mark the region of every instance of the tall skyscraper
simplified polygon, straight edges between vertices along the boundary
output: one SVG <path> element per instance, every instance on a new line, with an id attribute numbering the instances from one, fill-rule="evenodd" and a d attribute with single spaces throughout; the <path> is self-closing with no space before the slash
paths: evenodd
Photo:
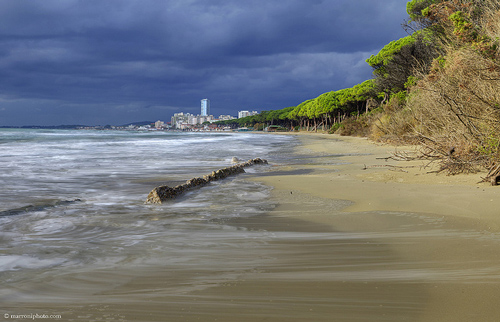
<path id="1" fill-rule="evenodd" d="M 210 115 L 210 101 L 207 99 L 202 99 L 201 102 L 201 116 L 206 116 Z"/>

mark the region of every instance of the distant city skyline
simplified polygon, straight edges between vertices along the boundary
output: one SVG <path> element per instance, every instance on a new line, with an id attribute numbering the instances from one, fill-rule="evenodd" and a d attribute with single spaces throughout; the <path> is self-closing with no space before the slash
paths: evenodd
<path id="1" fill-rule="evenodd" d="M 83 124 L 91 125 L 122 124 L 147 120 L 166 119 L 181 111 L 197 114 L 200 110 L 200 100 L 205 97 L 210 99 L 217 115 L 235 115 L 239 110 L 258 111 L 280 109 L 296 105 L 330 91 L 351 87 L 372 77 L 372 70 L 365 60 L 392 41 L 407 35 L 401 25 L 407 18 L 406 1 L 394 0 L 279 1 L 275 0 L 233 1 L 171 1 L 139 0 L 101 1 L 50 0 L 36 1 L 0 1 L 2 27 L 0 31 L 0 62 L 4 77 L 0 77 L 0 126 Z"/>

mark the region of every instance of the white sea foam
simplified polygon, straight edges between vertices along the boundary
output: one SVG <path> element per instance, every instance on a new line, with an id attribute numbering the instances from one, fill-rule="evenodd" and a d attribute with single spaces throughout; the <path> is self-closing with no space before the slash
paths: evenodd
<path id="1" fill-rule="evenodd" d="M 4 271 L 26 269 L 37 269 L 46 268 L 62 264 L 65 260 L 60 258 L 58 259 L 39 259 L 34 257 L 18 255 L 0 255 L 0 272 Z"/>
<path id="2" fill-rule="evenodd" d="M 60 218 L 49 218 L 35 221 L 35 223 L 32 228 L 32 231 L 44 234 L 53 234 L 74 229 L 74 224 L 69 219 L 58 217 Z"/>
<path id="3" fill-rule="evenodd" d="M 250 173 L 232 177 L 188 192 L 185 196 L 161 206 L 144 205 L 147 195 L 154 186 L 184 181 L 230 165 L 233 156 L 246 160 L 258 157 L 270 160 L 284 156 L 279 150 L 283 144 L 294 142 L 292 137 L 269 136 L 246 134 L 150 133 L 92 131 L 0 130 L 0 142 L 2 150 L 0 157 L 1 180 L 0 195 L 0 271 L 8 272 L 11 281 L 49 280 L 75 273 L 91 276 L 94 271 L 109 269 L 125 276 L 124 269 L 132 265 L 175 265 L 188 264 L 221 265 L 216 247 L 222 251 L 235 240 L 246 238 L 242 233 L 264 236 L 265 232 L 251 232 L 219 224 L 227 218 L 260 215 L 271 207 L 267 198 L 270 188 L 245 179 Z M 251 172 L 265 171 L 265 167 L 253 167 Z M 12 284 L 12 292 L 17 293 L 16 285 Z"/>

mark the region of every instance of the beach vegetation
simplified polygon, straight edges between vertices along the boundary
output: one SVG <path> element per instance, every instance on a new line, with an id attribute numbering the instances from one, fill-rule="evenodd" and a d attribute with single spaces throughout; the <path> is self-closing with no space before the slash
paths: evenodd
<path id="1" fill-rule="evenodd" d="M 428 22 L 428 15 L 429 7 L 433 4 L 438 3 L 442 1 L 436 0 L 412 0 L 407 3 L 407 12 L 412 22 L 417 22 L 423 24 L 424 26 L 428 26 L 430 22 Z"/>
<path id="2" fill-rule="evenodd" d="M 493 1 L 455 1 L 440 1 L 430 5 L 425 11 L 426 19 L 432 22 L 431 29 L 440 31 L 433 41 L 440 55 L 433 58 L 428 69 L 417 70 L 416 77 L 405 86 L 407 91 L 406 101 L 398 108 L 386 111 L 391 120 L 382 126 L 384 133 L 381 138 L 396 138 L 403 141 L 417 143 L 426 149 L 426 154 L 439 159 L 441 163 L 440 170 L 450 174 L 474 172 L 497 165 L 500 161 L 499 149 L 500 145 L 500 97 L 498 90 L 500 83 L 500 58 L 498 48 L 498 38 L 500 34 L 500 5 Z"/>
<path id="3" fill-rule="evenodd" d="M 257 124 L 274 125 L 296 131 L 322 131 L 344 135 L 362 135 L 383 141 L 419 144 L 425 151 L 424 155 L 442 162 L 441 171 L 451 174 L 466 172 L 475 172 L 482 168 L 495 167 L 500 170 L 500 46 L 500 3 L 493 0 L 412 0 L 407 3 L 408 20 L 404 28 L 410 32 L 408 36 L 391 42 L 365 61 L 373 68 L 373 78 L 352 87 L 328 92 L 300 103 L 296 106 L 262 112 L 258 115 L 231 121 L 233 125 L 250 126 Z"/>

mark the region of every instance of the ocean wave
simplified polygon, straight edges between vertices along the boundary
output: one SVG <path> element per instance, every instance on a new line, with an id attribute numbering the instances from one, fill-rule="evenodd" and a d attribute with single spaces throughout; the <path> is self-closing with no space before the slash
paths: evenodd
<path id="1" fill-rule="evenodd" d="M 0 217 L 6 217 L 18 215 L 35 212 L 42 211 L 59 206 L 63 206 L 83 201 L 79 199 L 75 199 L 73 200 L 60 200 L 49 202 L 44 204 L 36 205 L 29 205 L 13 209 L 6 210 L 4 211 L 0 211 Z"/>

